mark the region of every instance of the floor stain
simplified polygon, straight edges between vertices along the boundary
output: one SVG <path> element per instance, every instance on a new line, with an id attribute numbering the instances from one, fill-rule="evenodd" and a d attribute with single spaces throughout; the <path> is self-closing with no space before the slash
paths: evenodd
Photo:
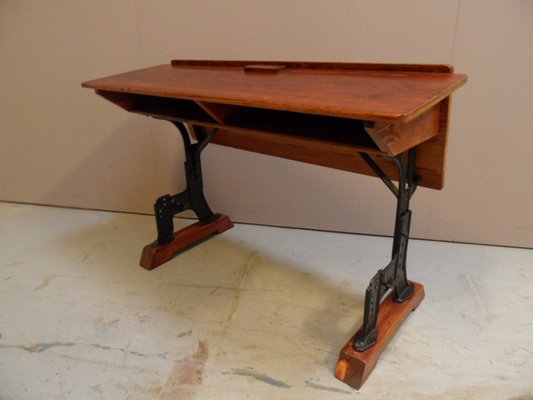
<path id="1" fill-rule="evenodd" d="M 191 359 L 183 364 L 184 367 L 179 375 L 179 381 L 184 384 L 199 385 L 203 382 L 203 373 L 204 367 L 208 357 L 208 350 L 207 343 L 203 341 L 199 341 L 197 350 Z"/>
<path id="2" fill-rule="evenodd" d="M 104 350 L 111 350 L 118 351 L 129 354 L 141 357 L 158 357 L 164 359 L 171 360 L 173 360 L 167 357 L 168 353 L 168 352 L 161 353 L 155 354 L 149 354 L 127 349 L 122 348 L 118 348 L 97 344 L 88 344 L 86 345 Z"/>
<path id="3" fill-rule="evenodd" d="M 229 374 L 234 375 L 245 376 L 253 378 L 261 382 L 274 386 L 281 388 L 290 388 L 291 386 L 281 380 L 275 379 L 265 374 L 257 372 L 252 368 L 244 368 L 246 369 L 238 368 L 234 368 L 230 371 L 232 372 L 228 372 L 222 373 L 226 375 Z"/>
<path id="4" fill-rule="evenodd" d="M 96 329 L 103 331 L 107 331 L 108 330 L 119 322 L 120 322 L 120 319 L 116 319 L 107 321 L 102 317 L 100 317 L 92 320 L 95 324 Z"/>
<path id="5" fill-rule="evenodd" d="M 100 384 L 92 386 L 89 388 L 99 394 L 104 394 L 104 392 L 100 386 Z"/>
<path id="6" fill-rule="evenodd" d="M 144 323 L 150 321 L 151 319 L 152 318 L 148 315 L 141 314 L 137 312 L 135 314 L 137 318 L 140 323 Z"/>
<path id="7" fill-rule="evenodd" d="M 282 291 L 278 288 L 244 288 L 224 286 L 203 285 L 195 284 L 189 284 L 181 283 L 172 282 L 168 283 L 162 283 L 158 285 L 158 288 L 165 287 L 180 287 L 196 289 L 211 289 L 210 294 L 208 295 L 212 295 L 219 290 L 223 290 L 233 292 L 242 291 L 246 291 L 250 292 L 259 291 L 266 293 L 267 292 L 273 292 L 278 293 Z"/>
<path id="8" fill-rule="evenodd" d="M 54 277 L 49 276 L 45 278 L 44 278 L 42 282 L 36 287 L 32 290 L 37 291 L 43 288 L 48 285 L 53 278 Z"/>
<path id="9" fill-rule="evenodd" d="M 20 345 L 4 345 L 0 346 L 0 347 L 5 348 L 9 347 L 13 348 L 17 348 L 32 353 L 40 353 L 54 347 L 66 347 L 75 346 L 77 343 L 67 342 L 53 342 L 51 343 L 39 343 Z"/>
<path id="10" fill-rule="evenodd" d="M 303 383 L 307 386 L 314 389 L 332 392 L 347 394 L 352 394 L 352 392 L 347 390 L 344 390 L 333 387 L 326 386 L 319 384 L 315 383 L 311 380 L 307 380 Z"/>
<path id="11" fill-rule="evenodd" d="M 188 330 L 190 331 L 184 332 L 179 333 L 177 337 L 180 338 L 192 335 L 192 330 Z"/>
<path id="12" fill-rule="evenodd" d="M 203 341 L 199 341 L 197 350 L 192 357 L 182 362 L 177 362 L 172 370 L 169 378 L 162 391 L 161 396 L 161 400 L 172 400 L 176 399 L 185 400 L 191 400 L 195 398 L 198 390 L 203 381 L 204 368 L 209 354 L 207 342 Z"/>
<path id="13" fill-rule="evenodd" d="M 464 282 L 467 287 L 469 292 L 475 301 L 481 313 L 487 320 L 491 320 L 492 316 L 487 305 L 481 290 L 478 283 L 468 274 L 463 274 L 462 278 Z M 475 319 L 473 322 L 476 323 Z"/>
<path id="14" fill-rule="evenodd" d="M 145 396 L 149 396 L 151 398 L 160 394 L 163 388 L 159 385 L 155 385 L 146 387 L 144 387 L 138 384 L 133 385 L 133 390 Z"/>
<path id="15" fill-rule="evenodd" d="M 226 318 L 222 329 L 221 336 L 224 337 L 226 332 L 229 328 L 238 309 L 239 305 L 242 288 L 245 282 L 248 275 L 256 261 L 258 256 L 256 251 L 252 251 L 249 255 L 246 260 L 244 267 L 239 280 L 239 284 L 237 288 L 236 287 L 236 292 L 229 309 L 228 314 Z"/>
<path id="16" fill-rule="evenodd" d="M 32 353 L 41 353 L 55 347 L 87 346 L 97 348 L 103 350 L 107 350 L 118 351 L 141 357 L 159 357 L 165 359 L 169 359 L 167 356 L 168 353 L 153 354 L 149 354 L 131 350 L 127 350 L 123 348 L 119 348 L 93 343 L 60 342 L 56 342 L 44 343 L 38 343 L 24 344 L 14 345 L 0 344 L 0 349 L 4 349 L 11 348 L 23 350 Z"/>

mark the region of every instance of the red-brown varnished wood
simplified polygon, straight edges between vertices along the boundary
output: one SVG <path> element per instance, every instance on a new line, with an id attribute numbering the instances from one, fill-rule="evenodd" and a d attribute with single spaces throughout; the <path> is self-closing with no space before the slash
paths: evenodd
<path id="1" fill-rule="evenodd" d="M 219 128 L 218 132 L 213 139 L 212 143 L 362 174 L 373 176 L 376 175 L 359 156 L 358 152 L 363 151 L 377 156 L 394 154 L 412 145 L 420 143 L 417 147 L 417 173 L 422 178 L 420 186 L 436 189 L 442 189 L 443 185 L 447 124 L 447 99 L 412 121 L 406 123 L 390 124 L 385 122 L 383 132 L 375 132 L 371 127 L 361 128 L 356 120 L 278 111 L 177 99 L 170 99 L 98 90 L 97 93 L 129 111 L 162 119 L 186 122 L 189 126 L 202 127 L 206 129 Z M 375 160 L 391 178 L 396 179 L 396 169 L 393 164 L 376 157 Z M 431 137 L 435 132 L 439 133 L 429 140 L 423 141 L 427 136 Z M 391 151 L 385 151 L 388 145 L 393 147 Z M 379 137 L 390 138 L 387 143 Z"/>
<path id="2" fill-rule="evenodd" d="M 438 105 L 431 108 L 411 121 L 405 123 L 376 122 L 372 122 L 367 125 L 366 130 L 380 149 L 389 156 L 394 156 L 404 152 L 414 147 L 439 134 L 440 112 L 440 108 Z"/>
<path id="3" fill-rule="evenodd" d="M 422 178 L 419 185 L 435 189 L 443 188 L 445 167 L 450 94 L 466 82 L 466 75 L 453 73 L 453 67 L 446 65 L 332 63 L 309 62 L 173 60 L 170 65 L 157 66 L 82 83 L 84 87 L 93 88 L 100 95 L 128 111 L 160 119 L 185 123 L 194 137 L 200 140 L 213 133 L 212 143 L 342 170 L 375 176 L 374 172 L 360 156 L 360 152 L 367 153 L 389 178 L 397 181 L 397 169 L 392 157 L 416 148 L 416 172 Z M 353 336 L 340 353 L 335 376 L 355 388 L 360 388 L 378 361 L 379 357 L 411 311 L 419 305 L 424 296 L 423 286 L 415 282 L 414 295 L 402 304 L 395 303 L 390 294 L 381 304 L 377 325 L 379 334 L 376 345 L 363 352 L 353 350 Z M 172 242 L 163 246 L 147 245 L 143 250 L 140 265 L 150 270 L 171 259 L 177 253 L 233 226 L 228 217 L 222 215 L 211 224 L 196 223 L 177 232 Z"/>
<path id="4" fill-rule="evenodd" d="M 187 122 L 193 134 L 201 128 L 211 132 L 214 127 L 219 129 L 210 143 L 284 158 L 341 170 L 372 176 L 376 175 L 360 157 L 358 152 L 362 151 L 374 155 L 374 160 L 392 179 L 396 180 L 397 174 L 395 165 L 381 156 L 388 155 L 369 139 L 370 128 L 356 135 L 355 126 L 345 122 L 345 120 L 311 116 L 310 121 L 301 125 L 302 118 L 297 118 L 292 122 L 286 121 L 281 126 L 271 119 L 266 118 L 267 123 L 262 122 L 272 110 L 266 110 L 264 114 L 251 119 L 252 125 L 243 124 L 243 120 L 239 120 L 242 109 L 229 106 L 229 110 L 223 107 L 213 107 L 213 103 L 207 103 L 201 108 L 193 102 L 185 103 L 178 99 L 175 107 L 162 107 L 158 104 L 151 105 L 149 98 L 138 104 L 124 95 L 111 92 L 99 91 L 98 93 L 132 112 L 150 115 L 157 118 Z M 446 145 L 446 127 L 440 119 L 448 113 L 440 105 L 434 109 L 440 114 L 438 130 L 439 134 L 417 146 L 417 173 L 422 179 L 419 186 L 442 190 Z M 418 124 L 416 119 L 404 125 Z M 426 124 L 428 129 L 435 130 L 435 126 Z M 447 104 L 447 99 L 440 104 Z"/>
<path id="5" fill-rule="evenodd" d="M 93 87 L 99 94 L 128 111 L 171 121 L 179 121 L 209 129 L 216 128 L 222 132 L 214 138 L 213 143 L 369 175 L 375 175 L 358 156 L 359 150 L 376 155 L 395 156 L 413 147 L 417 147 L 417 172 L 422 179 L 419 185 L 439 190 L 444 186 L 449 94 L 466 81 L 465 75 L 453 74 L 453 69 L 446 65 L 383 64 L 233 61 L 182 61 L 174 60 L 171 65 L 150 68 L 84 83 L 84 87 Z M 395 169 L 378 159 L 377 163 L 393 178 L 396 174 Z M 246 73 L 246 69 L 268 71 Z M 357 127 L 362 120 L 366 130 Z"/>
<path id="6" fill-rule="evenodd" d="M 224 124 L 227 120 L 235 111 L 236 107 L 219 103 L 197 101 L 196 103 L 210 115 L 215 121 L 219 123 Z"/>
<path id="7" fill-rule="evenodd" d="M 355 70 L 378 71 L 424 72 L 453 73 L 453 66 L 445 64 L 405 64 L 383 63 L 361 63 L 339 62 L 318 62 L 286 61 L 228 60 L 172 60 L 170 64 L 174 67 L 237 67 L 244 68 L 251 65 L 274 66 L 287 68 L 333 70 Z"/>
<path id="8" fill-rule="evenodd" d="M 259 73 L 274 74 L 286 68 L 286 66 L 284 65 L 268 64 L 248 64 L 243 67 L 244 71 L 244 72 L 251 73 Z M 174 64 L 173 64 L 173 66 L 179 66 Z"/>
<path id="9" fill-rule="evenodd" d="M 376 365 L 380 356 L 383 352 L 397 331 L 412 311 L 415 310 L 424 298 L 424 289 L 422 285 L 414 282 L 412 282 L 415 286 L 414 294 L 402 304 L 395 303 L 392 297 L 392 293 L 381 303 L 377 322 L 378 336 L 377 343 L 372 347 L 362 352 L 355 351 L 353 347 L 355 335 L 348 341 L 340 353 L 339 360 L 336 367 L 335 376 L 342 381 L 351 386 L 357 389 L 361 387 Z"/>
<path id="10" fill-rule="evenodd" d="M 376 162 L 392 179 L 397 179 L 396 166 L 391 161 L 378 157 L 375 153 L 380 151 L 371 147 L 358 146 L 354 144 L 323 141 L 319 139 L 312 139 L 265 132 L 249 132 L 237 130 L 220 129 L 211 140 L 212 144 L 216 144 L 269 155 L 326 167 L 373 176 L 376 175 L 359 155 L 358 151 L 364 151 L 371 154 Z"/>
<path id="11" fill-rule="evenodd" d="M 155 243 L 146 245 L 143 249 L 139 265 L 148 270 L 151 270 L 172 259 L 176 254 L 193 246 L 207 239 L 215 234 L 221 233 L 233 227 L 233 224 L 227 216 L 221 214 L 217 220 L 211 223 L 206 224 L 198 222 L 182 229 L 174 233 L 174 238 L 172 242 L 158 247 Z"/>
<path id="12" fill-rule="evenodd" d="M 407 122 L 437 104 L 466 82 L 466 76 L 461 74 L 434 72 L 424 72 L 354 69 L 284 68 L 273 74 L 247 74 L 242 67 L 193 66 L 176 64 L 152 67 L 83 83 L 84 87 L 115 92 L 121 92 L 263 108 L 376 121 Z"/>
<path id="13" fill-rule="evenodd" d="M 438 135 L 422 143 L 416 147 L 417 161 L 417 172 L 422 178 L 425 183 L 420 185 L 440 190 L 444 187 L 445 181 L 445 168 L 447 152 L 448 130 L 449 106 L 452 97 L 448 97 L 439 104 L 440 113 L 439 124 L 439 131 Z"/>

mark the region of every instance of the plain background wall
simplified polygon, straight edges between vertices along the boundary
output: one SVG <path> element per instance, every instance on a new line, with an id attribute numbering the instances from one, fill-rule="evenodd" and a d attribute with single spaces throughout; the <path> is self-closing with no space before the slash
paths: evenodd
<path id="1" fill-rule="evenodd" d="M 446 186 L 443 192 L 420 188 L 414 198 L 413 236 L 421 238 L 533 247 L 533 137 L 530 132 L 533 125 L 533 1 L 454 0 L 364 1 L 348 0 L 250 0 L 132 1 L 118 0 L 36 1 L 0 0 L 0 200 L 149 213 L 155 198 L 164 193 L 175 193 L 183 189 L 182 150 L 179 135 L 170 124 L 127 113 L 79 86 L 82 81 L 171 61 L 175 59 L 232 59 L 431 63 L 453 64 L 457 72 L 469 74 L 469 82 L 453 96 Z M 213 209 L 230 215 L 235 221 L 341 231 L 391 235 L 395 201 L 380 180 L 376 179 L 212 145 L 203 153 L 207 197 Z"/>

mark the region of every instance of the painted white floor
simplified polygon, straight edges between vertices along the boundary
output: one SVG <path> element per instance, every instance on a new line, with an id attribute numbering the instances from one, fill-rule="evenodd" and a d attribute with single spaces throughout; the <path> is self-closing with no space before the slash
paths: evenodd
<path id="1" fill-rule="evenodd" d="M 364 288 L 376 270 L 388 263 L 392 239 L 375 237 L 241 225 L 190 250 L 150 273 L 137 266 L 142 246 L 154 239 L 153 217 L 145 216 L 0 203 L 0 399 L 330 399 L 533 399 L 533 251 L 413 240 L 409 250 L 409 278 L 425 285 L 426 299 L 405 323 L 360 391 L 355 391 L 333 377 L 339 350 L 361 324 Z M 178 226 L 186 226 L 190 221 L 176 220 Z"/>

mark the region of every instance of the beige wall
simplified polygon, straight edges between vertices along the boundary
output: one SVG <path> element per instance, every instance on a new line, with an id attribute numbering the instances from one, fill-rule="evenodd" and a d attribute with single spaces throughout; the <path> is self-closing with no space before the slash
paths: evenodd
<path id="1" fill-rule="evenodd" d="M 170 124 L 126 113 L 79 86 L 81 81 L 169 61 L 173 58 L 292 60 L 375 62 L 451 63 L 457 71 L 469 74 L 469 83 L 454 95 L 446 186 L 442 192 L 420 188 L 414 199 L 413 236 L 424 238 L 533 247 L 533 156 L 533 111 L 533 51 L 533 1 L 448 0 L 410 1 L 301 0 L 87 1 L 0 1 L 0 199 L 15 201 L 148 213 L 157 195 L 182 190 L 182 151 L 178 135 Z M 236 221 L 390 235 L 394 209 L 393 199 L 380 180 L 211 145 L 204 153 L 205 176 L 208 197 L 213 208 L 231 216 Z"/>

